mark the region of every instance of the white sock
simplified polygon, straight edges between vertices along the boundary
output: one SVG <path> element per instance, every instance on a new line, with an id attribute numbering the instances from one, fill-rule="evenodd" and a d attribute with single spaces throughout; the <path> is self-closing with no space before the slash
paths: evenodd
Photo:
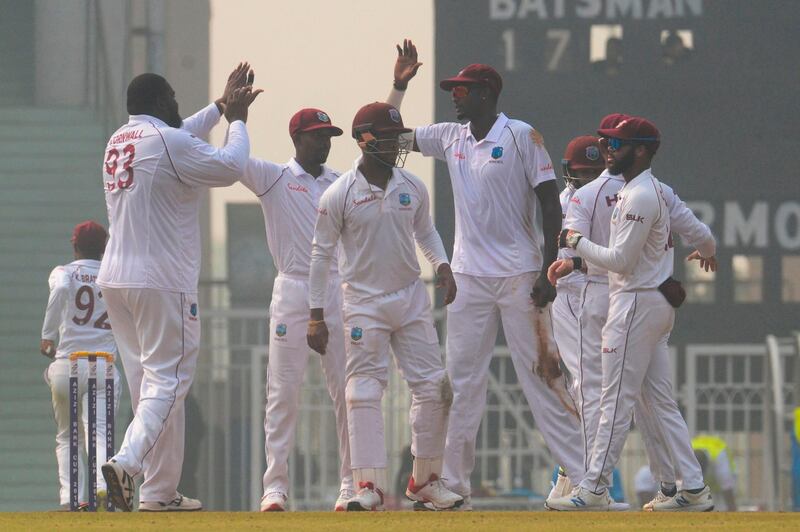
<path id="1" fill-rule="evenodd" d="M 386 468 L 361 468 L 357 469 L 352 469 L 354 485 L 357 491 L 361 482 L 371 482 L 375 488 L 384 493 L 387 483 L 387 473 Z"/>
<path id="2" fill-rule="evenodd" d="M 415 458 L 413 464 L 413 471 L 412 475 L 416 485 L 426 484 L 430 479 L 431 475 L 434 474 L 440 479 L 443 465 L 443 460 L 442 456 L 437 458 Z"/>

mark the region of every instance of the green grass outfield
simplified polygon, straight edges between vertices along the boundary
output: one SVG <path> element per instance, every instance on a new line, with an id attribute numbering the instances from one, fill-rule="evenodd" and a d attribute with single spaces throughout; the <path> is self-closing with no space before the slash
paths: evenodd
<path id="1" fill-rule="evenodd" d="M 725 513 L 721 512 L 700 514 L 682 513 L 657 514 L 640 512 L 609 513 L 503 512 L 422 512 L 340 513 L 302 512 L 279 514 L 201 512 L 181 514 L 156 514 L 134 513 L 97 514 L 54 512 L 33 513 L 0 513 L 0 531 L 29 530 L 148 530 L 158 530 L 203 532 L 215 530 L 274 530 L 278 531 L 309 530 L 319 531 L 344 530 L 351 532 L 366 530 L 377 530 L 381 532 L 427 530 L 437 531 L 460 530 L 500 531 L 539 530 L 558 532 L 573 530 L 693 530 L 736 530 L 762 532 L 768 530 L 800 530 L 800 513 Z"/>

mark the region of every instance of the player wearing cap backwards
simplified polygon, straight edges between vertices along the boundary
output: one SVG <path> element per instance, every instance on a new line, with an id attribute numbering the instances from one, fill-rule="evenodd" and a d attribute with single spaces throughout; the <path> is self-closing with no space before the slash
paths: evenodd
<path id="1" fill-rule="evenodd" d="M 491 359 L 501 319 L 519 383 L 547 444 L 557 461 L 563 465 L 576 485 L 582 478 L 583 467 L 578 419 L 565 408 L 557 390 L 566 386 L 563 376 L 555 378 L 552 389 L 532 371 L 553 356 L 548 303 L 555 298 L 555 289 L 547 280 L 546 271 L 557 255 L 556 237 L 561 224 L 561 211 L 553 167 L 540 134 L 529 125 L 497 112 L 497 102 L 503 86 L 501 76 L 489 65 L 473 64 L 464 68 L 457 76 L 440 81 L 440 89 L 450 91 L 458 120 L 468 120 L 467 124 L 445 123 L 416 128 L 408 137 L 416 151 L 446 162 L 453 190 L 455 213 L 455 241 L 452 266 L 460 292 L 458 301 L 447 309 L 447 370 L 453 386 L 453 404 L 448 428 L 444 473 L 448 487 L 468 498 L 464 509 L 469 509 L 470 476 L 474 466 L 477 434 L 485 405 Z M 398 50 L 397 64 L 417 65 L 417 51 L 408 40 Z M 388 101 L 398 106 L 407 85 L 398 79 Z M 542 227 L 535 221 L 541 208 Z"/>
<path id="2" fill-rule="evenodd" d="M 54 415 L 57 427 L 56 448 L 60 487 L 60 504 L 68 508 L 70 500 L 70 463 L 69 459 L 70 403 L 69 393 L 70 353 L 80 351 L 102 351 L 116 354 L 117 350 L 102 293 L 95 283 L 107 238 L 106 230 L 96 222 L 87 220 L 75 226 L 71 239 L 75 261 L 53 268 L 49 278 L 50 293 L 41 335 L 40 352 L 53 360 L 43 375 L 51 390 Z M 81 358 L 78 362 L 79 414 L 83 420 L 84 444 L 88 443 L 87 393 L 88 363 Z M 97 442 L 105 441 L 106 420 L 105 394 L 99 393 L 97 399 Z M 80 508 L 87 508 L 86 462 L 83 453 L 78 453 Z M 105 499 L 106 485 L 99 467 L 96 472 L 99 499 Z M 120 395 L 119 374 L 115 367 L 115 416 L 118 409 Z M 97 464 L 106 462 L 105 445 L 97 445 Z M 98 362 L 98 376 L 105 373 L 105 360 L 101 358 Z M 104 507 L 104 503 L 98 501 L 98 507 Z"/>
<path id="3" fill-rule="evenodd" d="M 610 475 L 618 460 L 628 432 L 636 403 L 640 396 L 649 411 L 639 410 L 652 424 L 650 429 L 668 448 L 683 481 L 682 489 L 666 500 L 654 502 L 653 510 L 707 511 L 713 509 L 713 501 L 692 449 L 687 427 L 672 396 L 671 373 L 667 344 L 674 320 L 674 308 L 681 304 L 685 295 L 679 284 L 671 278 L 674 253 L 671 236 L 670 207 L 667 203 L 663 185 L 651 174 L 650 163 L 661 141 L 658 129 L 648 120 L 638 117 L 606 118 L 604 126 L 611 120 L 617 125 L 597 130 L 607 147 L 607 167 L 610 174 L 621 175 L 624 180 L 611 214 L 608 247 L 592 242 L 587 233 L 572 229 L 572 217 L 569 211 L 561 237 L 562 244 L 576 250 L 579 257 L 589 262 L 589 279 L 595 266 L 608 270 L 610 300 L 607 319 L 602 329 L 600 404 L 600 415 L 585 478 L 571 495 L 548 501 L 548 507 L 557 510 L 609 510 L 607 490 Z M 555 262 L 549 273 L 552 281 L 571 270 L 573 259 Z M 701 265 L 714 264 L 713 257 L 701 259 Z M 588 311 L 581 315 L 582 326 L 586 318 Z M 590 233 L 596 230 L 595 226 L 588 226 Z M 599 178 L 592 183 L 604 184 Z"/>
<path id="4" fill-rule="evenodd" d="M 363 153 L 350 170 L 333 183 L 322 196 L 313 241 L 310 280 L 308 343 L 316 351 L 324 355 L 328 344 L 327 309 L 330 296 L 329 274 L 339 248 L 339 265 L 344 287 L 344 315 L 347 354 L 346 389 L 352 470 L 358 493 L 347 503 L 350 511 L 382 509 L 387 482 L 387 462 L 381 405 L 383 390 L 387 384 L 390 346 L 399 371 L 411 389 L 410 421 L 412 437 L 413 471 L 406 494 L 413 501 L 430 504 L 437 509 L 452 509 L 462 504 L 463 498 L 445 488 L 440 478 L 451 392 L 441 357 L 428 294 L 420 277 L 415 242 L 435 269 L 447 305 L 456 298 L 456 286 L 443 245 L 430 216 L 428 191 L 420 179 L 401 168 L 406 152 L 398 142 L 398 134 L 410 131 L 404 127 L 400 113 L 389 104 L 376 102 L 362 107 L 354 117 L 352 133 Z"/>
<path id="5" fill-rule="evenodd" d="M 342 130 L 332 124 L 328 115 L 320 109 L 299 110 L 290 120 L 289 131 L 297 153 L 284 165 L 251 158 L 241 181 L 260 199 L 265 221 L 268 247 L 278 270 L 274 284 L 270 309 L 270 335 L 265 426 L 267 466 L 263 481 L 262 511 L 281 511 L 285 509 L 289 486 L 288 457 L 293 446 L 300 392 L 308 359 L 308 348 L 305 335 L 308 318 L 308 281 L 315 224 L 320 197 L 340 175 L 325 165 L 331 146 L 331 137 L 342 135 Z M 325 317 L 332 336 L 325 353 L 320 359 L 330 395 L 334 404 L 341 465 L 341 483 L 339 495 L 334 507 L 338 511 L 346 510 L 347 502 L 354 493 L 350 462 L 345 393 L 345 357 L 341 286 L 336 264 L 332 261 L 325 304 Z"/>
<path id="6" fill-rule="evenodd" d="M 599 403 L 602 369 L 601 359 L 602 329 L 608 317 L 608 271 L 603 267 L 577 259 L 578 264 L 584 269 L 588 268 L 588 274 L 579 309 L 580 322 L 579 331 L 580 342 L 577 365 L 578 372 L 574 373 L 571 365 L 567 364 L 576 379 L 579 392 L 577 399 L 581 411 L 582 431 L 587 463 L 590 457 L 600 416 Z M 577 191 L 569 204 L 564 227 L 578 230 L 593 242 L 602 246 L 608 246 L 612 212 L 618 200 L 617 194 L 625 183 L 623 176 L 611 174 L 606 168 L 598 179 Z M 716 270 L 715 252 L 716 244 L 710 229 L 703 224 L 668 185 L 661 183 L 661 191 L 668 208 L 671 232 L 680 236 L 691 246 L 697 249 L 687 259 L 702 259 L 701 267 Z M 652 470 L 662 483 L 662 490 L 653 501 L 645 505 L 645 510 L 651 510 L 655 503 L 675 494 L 676 475 L 669 452 L 661 438 L 658 427 L 654 425 L 648 402 L 641 396 L 635 405 L 635 418 L 644 440 Z M 610 129 L 629 117 L 622 114 L 610 114 L 601 121 L 600 129 Z M 560 260 L 551 270 L 559 269 L 564 275 L 574 267 L 573 259 Z"/>
<path id="7" fill-rule="evenodd" d="M 133 507 L 133 478 L 142 474 L 139 511 L 190 511 L 203 509 L 201 503 L 176 492 L 183 464 L 185 420 L 184 401 L 193 380 L 199 350 L 200 324 L 198 315 L 197 288 L 200 265 L 200 235 L 198 219 L 203 188 L 232 185 L 242 174 L 249 158 L 249 140 L 245 124 L 249 106 L 261 91 L 246 85 L 249 66 L 241 63 L 230 75 L 222 98 L 186 120 L 181 120 L 174 91 L 163 77 L 150 73 L 135 77 L 128 86 L 127 106 L 131 119 L 109 138 L 104 157 L 103 174 L 107 209 L 110 222 L 110 239 L 98 274 L 129 385 L 135 413 L 118 454 L 102 467 L 114 505 L 129 512 Z M 219 149 L 201 140 L 219 120 L 222 111 L 230 124 L 228 143 Z"/>

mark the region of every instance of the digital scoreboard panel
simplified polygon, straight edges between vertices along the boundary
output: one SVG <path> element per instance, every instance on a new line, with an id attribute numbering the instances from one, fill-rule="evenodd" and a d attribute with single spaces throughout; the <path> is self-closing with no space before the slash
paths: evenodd
<path id="1" fill-rule="evenodd" d="M 495 67 L 505 80 L 498 110 L 531 124 L 542 133 L 556 169 L 568 141 L 575 136 L 594 133 L 602 116 L 614 112 L 641 115 L 653 120 L 662 133 L 662 144 L 653 164 L 654 175 L 669 185 L 710 225 L 718 241 L 719 272 L 714 277 L 698 274 L 695 262 L 686 267 L 682 260 L 690 251 L 677 240 L 675 273 L 687 286 L 690 301 L 679 310 L 673 343 L 763 342 L 766 333 L 787 334 L 800 327 L 800 138 L 798 94 L 800 83 L 800 2 L 788 0 L 436 0 L 436 79 L 449 78 L 469 63 L 487 63 Z M 452 198 L 446 166 L 436 163 L 436 222 L 448 246 L 452 250 L 453 217 Z M 436 88 L 436 121 L 455 121 L 450 95 Z"/>

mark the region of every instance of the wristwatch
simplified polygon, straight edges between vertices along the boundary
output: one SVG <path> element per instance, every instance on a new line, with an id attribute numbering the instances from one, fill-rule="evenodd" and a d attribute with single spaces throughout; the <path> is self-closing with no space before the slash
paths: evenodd
<path id="1" fill-rule="evenodd" d="M 566 242 L 567 246 L 573 249 L 577 248 L 578 243 L 583 236 L 583 235 L 576 231 L 569 231 L 566 237 Z"/>

